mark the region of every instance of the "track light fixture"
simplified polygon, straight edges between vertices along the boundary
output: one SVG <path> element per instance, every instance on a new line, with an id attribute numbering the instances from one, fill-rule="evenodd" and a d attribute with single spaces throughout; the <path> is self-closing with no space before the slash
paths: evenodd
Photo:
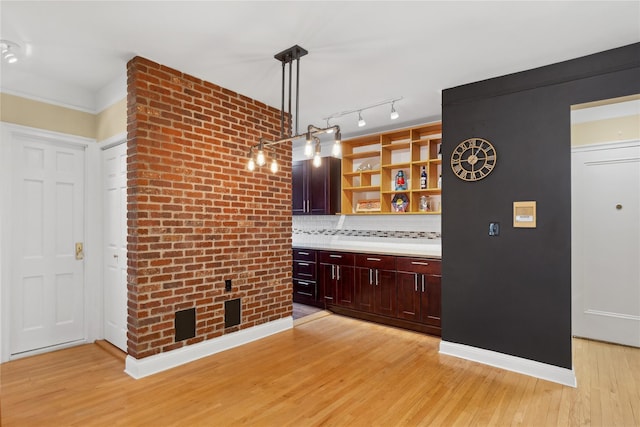
<path id="1" fill-rule="evenodd" d="M 399 119 L 399 113 L 395 110 L 394 106 L 394 102 L 392 102 L 391 106 L 390 119 L 392 120 L 396 120 L 398 117 Z"/>
<path id="2" fill-rule="evenodd" d="M 262 166 L 266 164 L 266 157 L 264 149 L 277 145 L 284 142 L 290 142 L 300 138 L 305 137 L 306 141 L 305 148 L 305 155 L 308 157 L 314 157 L 313 163 L 316 167 L 321 164 L 320 151 L 320 142 L 318 135 L 325 134 L 336 133 L 335 144 L 340 145 L 340 127 L 336 125 L 331 126 L 326 118 L 327 127 L 321 128 L 308 124 L 307 131 L 301 134 L 298 133 L 299 80 L 300 72 L 300 58 L 309 52 L 297 45 L 294 46 L 279 53 L 273 56 L 282 63 L 282 104 L 280 121 L 281 129 L 281 138 L 277 140 L 271 141 L 261 138 L 258 143 L 253 145 L 249 150 L 247 168 L 251 171 L 255 169 L 255 165 Z M 292 115 L 291 109 L 292 97 L 292 84 L 291 80 L 292 72 L 292 64 L 295 60 L 296 66 L 295 109 L 295 132 L 292 136 L 290 128 L 285 134 L 285 86 L 286 74 L 285 70 L 287 65 L 289 66 L 288 99 L 289 115 Z M 275 173 L 280 169 L 276 159 L 275 151 L 274 156 L 270 165 L 271 172 Z M 257 148 L 257 154 L 254 161 L 253 154 L 253 148 Z M 315 140 L 315 150 L 312 144 Z"/>
<path id="3" fill-rule="evenodd" d="M 0 49 L 2 60 L 9 64 L 17 63 L 18 58 L 15 53 L 20 49 L 19 45 L 11 41 L 7 40 L 0 40 Z"/>
<path id="4" fill-rule="evenodd" d="M 357 113 L 358 117 L 358 126 L 361 127 L 366 126 L 366 121 L 363 119 L 362 114 L 363 111 L 376 107 L 384 105 L 391 104 L 390 120 L 394 120 L 399 118 L 399 114 L 395 108 L 395 103 L 403 99 L 403 97 L 398 97 L 400 98 L 395 98 L 378 102 L 367 106 L 355 109 L 349 110 L 344 111 L 332 114 L 329 116 L 324 118 L 328 125 L 329 120 L 341 117 L 352 114 Z"/>

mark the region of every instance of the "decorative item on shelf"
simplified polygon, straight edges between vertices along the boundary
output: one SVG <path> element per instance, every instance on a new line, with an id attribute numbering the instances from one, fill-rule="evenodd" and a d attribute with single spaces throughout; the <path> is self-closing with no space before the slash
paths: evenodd
<path id="1" fill-rule="evenodd" d="M 392 200 L 392 208 L 394 212 L 406 212 L 409 202 L 408 197 L 404 194 L 395 194 Z"/>
<path id="2" fill-rule="evenodd" d="M 396 175 L 395 178 L 395 189 L 396 191 L 400 191 L 407 190 L 407 184 L 403 170 L 399 170 Z"/>
<path id="3" fill-rule="evenodd" d="M 364 199 L 357 202 L 356 212 L 380 212 L 381 208 L 380 199 Z"/>
<path id="4" fill-rule="evenodd" d="M 427 175 L 426 171 L 425 166 L 422 166 L 422 169 L 420 177 L 420 189 L 426 189 L 427 187 Z"/>
<path id="5" fill-rule="evenodd" d="M 363 164 L 359 165 L 356 171 L 360 172 L 370 170 L 372 169 L 372 167 L 370 163 L 365 163 L 367 164 Z"/>
<path id="6" fill-rule="evenodd" d="M 437 186 L 440 190 L 442 187 L 442 176 L 440 173 L 438 180 Z"/>
<path id="7" fill-rule="evenodd" d="M 328 127 L 322 128 L 309 124 L 305 133 L 298 133 L 299 78 L 300 74 L 300 58 L 309 52 L 296 44 L 290 48 L 283 51 L 274 56 L 282 65 L 282 85 L 281 94 L 282 104 L 280 118 L 280 139 L 272 141 L 260 138 L 259 142 L 249 147 L 247 166 L 248 171 L 256 170 L 256 166 L 264 166 L 267 162 L 265 149 L 272 149 L 276 145 L 305 137 L 306 143 L 304 152 L 307 157 L 314 157 L 313 165 L 317 167 L 321 164 L 319 134 L 334 134 L 334 145 L 332 151 L 334 156 L 339 156 L 341 149 L 341 134 L 339 125 L 329 126 L 329 118 L 325 119 Z M 292 135 L 292 129 L 285 129 L 285 86 L 286 66 L 289 65 L 289 90 L 288 94 L 289 115 L 293 116 L 291 111 L 292 97 L 291 85 L 292 64 L 295 60 L 297 68 L 296 73 L 295 118 L 295 134 Z M 274 151 L 274 153 L 270 166 L 271 172 L 276 173 L 279 169 Z M 254 149 L 257 149 L 257 154 L 254 160 Z M 315 151 L 313 144 L 315 142 Z"/>
<path id="8" fill-rule="evenodd" d="M 424 212 L 428 211 L 429 205 L 427 196 L 424 195 L 420 197 L 419 210 L 420 212 Z"/>

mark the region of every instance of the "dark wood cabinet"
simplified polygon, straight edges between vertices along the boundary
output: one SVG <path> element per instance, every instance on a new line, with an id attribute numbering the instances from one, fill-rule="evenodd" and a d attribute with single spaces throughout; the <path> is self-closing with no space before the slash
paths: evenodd
<path id="1" fill-rule="evenodd" d="M 297 161 L 293 162 L 292 167 L 292 215 L 313 215 L 334 214 L 340 211 L 340 188 L 341 164 L 340 159 L 329 157 L 323 157 L 320 167 L 314 167 L 311 160 Z"/>
<path id="2" fill-rule="evenodd" d="M 441 327 L 441 262 L 437 260 L 417 258 L 397 258 L 397 268 L 398 318 L 423 323 L 437 328 Z"/>
<path id="3" fill-rule="evenodd" d="M 316 260 L 317 254 L 316 250 L 297 248 L 293 248 L 293 301 L 305 304 L 323 307 L 323 303 L 322 296 L 319 290 L 317 275 L 317 264 Z"/>
<path id="4" fill-rule="evenodd" d="M 362 319 L 433 334 L 440 335 L 441 329 L 441 261 L 437 259 L 370 254 L 358 254 L 336 251 L 318 251 L 317 256 L 318 273 L 316 297 L 324 302 L 324 307 L 337 313 Z M 297 275 L 306 273 L 306 265 L 298 265 Z"/>
<path id="5" fill-rule="evenodd" d="M 322 251 L 319 256 L 320 268 L 320 280 L 326 305 L 338 305 L 344 307 L 354 307 L 355 281 L 354 254 L 341 252 L 326 252 Z"/>
<path id="6" fill-rule="evenodd" d="M 357 274 L 355 286 L 355 308 L 361 310 L 388 316 L 396 316 L 396 281 L 395 260 L 395 256 L 371 255 L 357 255 L 356 260 L 356 268 Z"/>

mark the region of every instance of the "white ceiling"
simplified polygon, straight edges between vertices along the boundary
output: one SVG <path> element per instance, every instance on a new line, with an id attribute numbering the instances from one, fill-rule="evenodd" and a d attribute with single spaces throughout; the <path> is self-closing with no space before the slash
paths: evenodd
<path id="1" fill-rule="evenodd" d="M 125 63 L 136 54 L 280 108 L 281 65 L 273 55 L 298 43 L 310 52 L 300 60 L 300 131 L 310 123 L 323 127 L 325 117 L 340 111 L 359 109 L 391 98 L 404 97 L 396 106 L 401 118 L 391 123 L 388 105 L 363 112 L 367 128 L 356 127 L 357 113 L 332 121 L 342 127 L 343 137 L 441 119 L 441 90 L 451 87 L 563 61 L 640 41 L 640 1 L 538 1 L 534 2 L 440 1 L 315 2 L 229 1 L 114 1 L 36 2 L 3 0 L 0 4 L 1 22 L 0 37 L 21 44 L 21 60 L 15 64 L 2 64 L 1 91 L 97 112 L 125 93 Z"/>

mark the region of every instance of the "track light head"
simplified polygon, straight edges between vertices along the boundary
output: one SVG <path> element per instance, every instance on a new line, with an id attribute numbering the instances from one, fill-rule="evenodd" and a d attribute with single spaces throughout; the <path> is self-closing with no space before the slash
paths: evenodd
<path id="1" fill-rule="evenodd" d="M 358 113 L 358 126 L 360 127 L 364 127 L 366 124 L 366 122 L 362 117 L 360 110 Z"/>
<path id="2" fill-rule="evenodd" d="M 395 110 L 394 105 L 394 103 L 393 102 L 391 106 L 390 119 L 392 120 L 396 120 L 398 117 L 399 119 L 399 113 Z"/>

